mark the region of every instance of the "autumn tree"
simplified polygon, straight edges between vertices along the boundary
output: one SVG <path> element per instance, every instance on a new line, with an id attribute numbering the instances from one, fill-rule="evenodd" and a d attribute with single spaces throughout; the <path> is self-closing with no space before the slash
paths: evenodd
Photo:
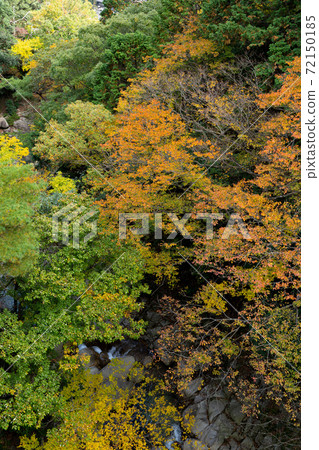
<path id="1" fill-rule="evenodd" d="M 121 450 L 132 449 L 148 449 L 150 445 L 163 446 L 169 439 L 172 429 L 172 424 L 180 419 L 176 406 L 170 403 L 161 382 L 154 377 L 144 376 L 141 382 L 130 390 L 124 389 L 119 386 L 117 379 L 113 378 L 108 386 L 101 383 L 102 375 L 92 375 L 80 372 L 74 373 L 66 388 L 62 390 L 60 406 L 54 415 L 61 420 L 61 425 L 48 433 L 48 440 L 44 445 L 39 446 L 35 437 L 28 439 L 22 438 L 23 448 L 31 450 L 37 448 L 49 449 L 64 448 L 69 450 L 84 447 L 95 449 Z M 129 379 L 136 377 L 138 368 L 132 368 Z"/>
<path id="2" fill-rule="evenodd" d="M 112 115 L 101 105 L 97 105 L 87 102 L 77 101 L 68 105 L 65 109 L 66 121 L 62 124 L 53 119 L 46 125 L 45 131 L 41 132 L 33 149 L 33 153 L 39 157 L 44 163 L 48 163 L 52 169 L 62 166 L 66 169 L 75 167 L 85 169 L 93 166 L 97 167 L 101 166 L 101 161 L 104 159 L 102 146 L 114 127 Z"/>
<path id="3" fill-rule="evenodd" d="M 81 0 L 77 1 L 69 0 L 52 0 L 49 2 L 45 2 L 38 11 L 33 11 L 31 25 L 35 29 L 34 34 L 40 37 L 42 42 L 51 44 L 61 39 L 71 39 L 75 37 L 79 29 L 90 24 L 99 22 L 96 13 L 92 7 L 92 4 L 87 0 Z"/>
<path id="4" fill-rule="evenodd" d="M 103 147 L 105 158 L 103 164 L 106 175 L 102 177 L 90 168 L 85 182 L 91 187 L 90 193 L 96 197 L 101 213 L 101 223 L 106 234 L 118 230 L 120 213 L 163 213 L 164 228 L 163 235 L 167 237 L 174 231 L 175 227 L 169 220 L 167 213 L 177 214 L 176 220 L 186 212 L 191 211 L 194 204 L 206 196 L 200 192 L 200 186 L 205 193 L 209 192 L 210 183 L 205 177 L 191 190 L 188 196 L 180 199 L 179 195 L 199 178 L 200 171 L 192 152 L 197 152 L 201 155 L 201 145 L 199 141 L 188 134 L 185 126 L 178 115 L 167 109 L 161 107 L 160 103 L 155 100 L 148 104 L 140 104 L 130 111 L 122 114 L 117 119 L 115 130 Z M 170 251 L 175 245 L 173 241 L 164 242 L 160 239 L 157 243 L 161 249 L 156 250 L 156 246 L 149 248 L 156 253 L 157 262 L 153 256 L 148 256 L 149 269 L 159 276 L 163 270 L 170 280 L 176 272 Z M 154 233 L 156 226 L 152 217 L 151 234 L 141 238 L 145 244 L 154 242 Z M 128 241 L 132 237 L 136 244 L 140 241 L 140 236 L 133 237 L 129 232 Z M 148 253 L 148 246 L 143 245 L 143 251 Z M 177 241 L 182 237 L 177 233 Z"/>
<path id="5" fill-rule="evenodd" d="M 228 183 L 252 176 L 261 144 L 258 135 L 258 126 L 257 122 L 259 111 L 256 100 L 261 91 L 253 61 L 248 58 L 239 58 L 231 64 L 223 64 L 217 50 L 217 44 L 198 36 L 198 21 L 194 19 L 187 26 L 182 34 L 175 36 L 174 42 L 164 47 L 162 57 L 155 60 L 155 68 L 140 73 L 123 94 L 118 106 L 118 111 L 124 111 L 139 103 L 156 99 L 163 105 L 174 110 L 181 118 L 190 132 L 201 140 L 202 150 L 201 157 L 197 157 L 197 164 L 207 171 L 207 175 Z"/>
<path id="6" fill-rule="evenodd" d="M 206 300 L 202 300 L 202 309 L 187 307 L 176 309 L 176 323 L 163 332 L 160 355 L 170 350 L 176 337 L 186 335 L 187 345 L 179 346 L 174 355 L 179 375 L 184 378 L 183 367 L 190 367 L 192 372 L 207 370 L 207 364 L 216 364 L 213 351 L 221 350 L 220 370 L 225 370 L 229 384 L 242 400 L 246 413 L 257 414 L 270 401 L 289 417 L 292 423 L 299 421 L 300 369 L 300 327 L 298 318 L 300 313 L 300 219 L 299 148 L 300 130 L 300 59 L 291 63 L 286 75 L 281 77 L 282 86 L 278 91 L 260 95 L 258 105 L 265 108 L 260 130 L 260 139 L 264 142 L 255 170 L 255 177 L 249 180 L 243 179 L 231 186 L 213 185 L 209 202 L 221 212 L 236 212 L 248 226 L 250 239 L 243 239 L 237 224 L 226 237 L 222 220 L 215 228 L 215 238 L 210 241 L 198 235 L 195 239 L 195 260 L 191 263 L 195 275 L 199 276 L 207 287 L 211 300 L 219 299 L 220 312 L 229 316 L 220 321 L 216 312 L 210 320 L 217 325 L 217 332 L 213 327 L 208 333 L 204 327 L 207 320 Z M 196 361 L 194 348 L 200 349 L 201 360 Z M 190 327 L 192 320 L 196 322 L 197 317 L 198 328 Z M 228 364 L 221 360 L 226 357 L 231 360 Z M 247 376 L 242 373 L 242 366 L 248 371 Z M 236 368 L 230 362 L 237 361 Z M 267 112 L 271 105 L 272 112 Z"/>

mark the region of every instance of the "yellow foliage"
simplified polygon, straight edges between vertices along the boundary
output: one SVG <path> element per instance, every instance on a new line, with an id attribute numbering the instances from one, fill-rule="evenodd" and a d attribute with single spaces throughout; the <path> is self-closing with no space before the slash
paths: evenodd
<path id="1" fill-rule="evenodd" d="M 226 311 L 227 307 L 226 302 L 217 291 L 219 291 L 222 286 L 223 285 L 218 285 L 217 290 L 214 289 L 212 285 L 208 284 L 203 288 L 198 297 L 198 300 L 202 301 L 204 303 L 207 310 L 216 314 L 220 314 Z"/>
<path id="2" fill-rule="evenodd" d="M 22 146 L 22 143 L 16 138 L 3 135 L 4 136 L 0 136 L 0 163 L 2 162 L 9 163 L 24 164 L 23 157 L 28 156 L 29 152 L 28 148 Z"/>
<path id="3" fill-rule="evenodd" d="M 85 371 L 78 371 L 72 375 L 71 380 L 61 393 L 61 407 L 59 413 L 63 418 L 63 422 L 60 427 L 52 430 L 48 434 L 48 441 L 42 446 L 37 447 L 38 443 L 34 437 L 30 439 L 25 437 L 21 438 L 21 447 L 30 449 L 41 448 L 45 450 L 54 450 L 61 448 L 68 450 L 76 450 L 83 448 L 90 450 L 146 450 L 152 446 L 163 446 L 169 437 L 172 430 L 172 423 L 180 420 L 176 407 L 169 402 L 163 390 L 163 385 L 154 379 L 146 377 L 139 385 L 128 389 L 123 387 L 120 380 L 116 381 L 115 377 L 111 376 L 108 385 L 102 383 L 102 375 L 92 375 Z M 130 380 L 139 379 L 141 372 L 134 367 L 128 375 Z"/>
<path id="4" fill-rule="evenodd" d="M 13 45 L 11 49 L 12 53 L 19 56 L 22 62 L 22 68 L 24 71 L 28 71 L 37 64 L 31 59 L 35 51 L 36 50 L 42 47 L 42 43 L 39 37 L 34 37 L 34 38 L 22 40 L 20 39 L 17 40 L 16 44 Z"/>
<path id="5" fill-rule="evenodd" d="M 75 182 L 71 179 L 63 176 L 59 171 L 58 174 L 51 180 L 51 184 L 53 191 L 63 193 L 69 192 L 75 190 L 76 188 Z"/>
<path id="6" fill-rule="evenodd" d="M 40 449 L 39 443 L 35 435 L 34 434 L 29 438 L 24 438 L 24 436 L 21 440 L 21 444 L 19 447 L 19 448 L 23 448 L 25 450 L 33 450 Z"/>

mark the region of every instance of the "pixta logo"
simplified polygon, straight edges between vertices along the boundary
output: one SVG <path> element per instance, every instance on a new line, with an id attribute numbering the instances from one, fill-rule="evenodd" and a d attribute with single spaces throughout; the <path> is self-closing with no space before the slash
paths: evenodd
<path id="1" fill-rule="evenodd" d="M 97 234 L 97 220 L 92 221 L 91 219 L 99 213 L 95 210 L 89 210 L 88 212 L 84 213 L 87 209 L 85 206 L 77 207 L 75 203 L 71 203 L 55 213 L 52 219 L 52 232 L 53 240 L 57 242 L 61 239 L 59 237 L 60 223 L 61 225 L 62 243 L 68 246 L 70 239 L 70 227 L 72 230 L 71 234 L 73 247 L 77 249 L 80 248 L 80 229 L 86 223 L 92 230 L 82 238 L 82 244 L 85 244 Z"/>
<path id="2" fill-rule="evenodd" d="M 136 220 L 139 221 L 141 226 L 137 228 L 129 228 L 131 233 L 134 235 L 148 235 L 150 232 L 150 213 L 119 213 L 119 239 L 126 239 L 128 222 L 131 226 L 131 222 Z M 241 234 L 243 238 L 249 240 L 251 238 L 245 225 L 239 214 L 231 214 L 227 224 L 222 235 L 222 239 L 229 239 L 229 236 Z M 192 237 L 185 226 L 187 221 L 191 218 L 192 213 L 185 213 L 182 218 L 179 219 L 175 213 L 167 213 L 167 216 L 175 227 L 168 236 L 167 239 L 170 240 L 174 239 L 179 232 L 185 239 L 192 239 Z M 221 213 L 199 213 L 195 215 L 195 220 L 206 220 L 206 239 L 210 240 L 213 239 L 213 231 L 216 221 L 223 219 L 224 215 Z M 163 239 L 163 227 L 162 225 L 163 213 L 154 213 L 154 238 L 159 240 Z"/>

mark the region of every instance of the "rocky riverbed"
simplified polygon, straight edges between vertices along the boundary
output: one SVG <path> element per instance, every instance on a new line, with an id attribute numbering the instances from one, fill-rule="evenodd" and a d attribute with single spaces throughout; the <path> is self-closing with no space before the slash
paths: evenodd
<path id="1" fill-rule="evenodd" d="M 280 448 L 259 422 L 245 416 L 241 409 L 241 405 L 222 383 L 204 385 L 202 378 L 195 378 L 183 392 L 183 402 L 186 406 L 182 413 L 182 424 L 174 424 L 171 438 L 166 444 L 166 448 L 179 448 L 185 450 L 235 450 L 272 449 Z M 140 382 L 140 377 L 128 380 L 128 374 L 137 361 L 145 368 L 149 368 L 153 364 L 153 359 L 148 349 L 139 342 L 129 340 L 125 340 L 103 351 L 99 346 L 80 344 L 79 349 L 79 355 L 85 358 L 85 367 L 93 374 L 101 373 L 103 377 L 103 383 L 110 384 L 110 377 L 115 378 L 120 389 L 132 389 L 135 383 Z M 181 431 L 185 429 L 191 429 L 188 433 Z"/>

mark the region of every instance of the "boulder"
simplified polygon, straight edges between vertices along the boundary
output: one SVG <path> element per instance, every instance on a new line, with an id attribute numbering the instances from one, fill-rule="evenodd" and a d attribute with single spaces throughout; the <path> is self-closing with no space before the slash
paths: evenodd
<path id="1" fill-rule="evenodd" d="M 240 446 L 239 445 L 234 439 L 230 439 L 229 442 L 230 450 L 240 450 Z"/>
<path id="2" fill-rule="evenodd" d="M 261 448 L 268 448 L 266 447 L 272 448 L 276 448 L 276 446 L 274 444 L 273 439 L 271 435 L 266 435 L 268 436 L 265 436 L 262 442 Z"/>
<path id="3" fill-rule="evenodd" d="M 96 374 L 100 373 L 100 371 L 97 367 L 93 366 L 92 367 L 88 367 L 90 368 L 88 369 L 92 375 L 96 375 Z"/>
<path id="4" fill-rule="evenodd" d="M 213 425 L 216 430 L 218 430 L 219 434 L 223 436 L 224 440 L 229 438 L 234 431 L 235 427 L 235 425 L 224 415 L 226 414 L 222 414 L 218 416 Z"/>
<path id="5" fill-rule="evenodd" d="M 22 117 L 19 117 L 21 118 L 17 120 L 13 123 L 13 127 L 14 127 L 19 130 L 23 132 L 29 132 L 30 130 L 30 126 L 26 118 Z"/>
<path id="6" fill-rule="evenodd" d="M 234 424 L 229 420 L 225 414 L 220 414 L 212 425 L 210 425 L 199 434 L 199 439 L 207 445 L 212 450 L 218 450 L 221 445 L 230 437 L 233 432 L 235 428 Z"/>
<path id="7" fill-rule="evenodd" d="M 197 378 L 193 380 L 192 380 L 183 391 L 182 393 L 184 397 L 189 398 L 194 396 L 198 391 L 202 385 L 203 379 L 201 378 Z"/>
<path id="8" fill-rule="evenodd" d="M 142 364 L 146 367 L 151 365 L 153 362 L 153 358 L 150 356 L 146 356 L 143 360 Z"/>
<path id="9" fill-rule="evenodd" d="M 9 128 L 9 126 L 5 118 L 4 117 L 0 117 L 0 129 L 5 129 Z"/>
<path id="10" fill-rule="evenodd" d="M 207 385 L 201 389 L 196 395 L 194 399 L 194 403 L 198 403 L 203 400 L 209 398 L 213 399 L 220 398 L 226 399 L 226 395 L 224 391 L 220 389 L 216 390 L 214 387 Z"/>
<path id="11" fill-rule="evenodd" d="M 208 407 L 209 422 L 213 422 L 217 416 L 223 412 L 225 408 L 227 403 L 226 399 L 221 398 L 217 398 L 210 401 Z"/>
<path id="12" fill-rule="evenodd" d="M 79 347 L 79 355 L 81 362 L 82 365 L 86 368 L 94 367 L 96 363 L 94 352 L 93 350 L 87 347 L 83 344 L 82 343 Z"/>
<path id="13" fill-rule="evenodd" d="M 245 414 L 243 414 L 241 409 L 241 405 L 237 400 L 233 399 L 232 399 L 228 407 L 229 414 L 232 420 L 238 425 L 242 422 L 245 417 Z"/>
<path id="14" fill-rule="evenodd" d="M 223 436 L 220 436 L 218 430 L 211 425 L 209 426 L 208 426 L 200 433 L 198 437 L 199 437 L 200 441 L 208 446 L 210 450 L 215 449 L 213 450 L 218 450 L 221 445 L 224 441 Z"/>
<path id="15" fill-rule="evenodd" d="M 241 442 L 241 449 L 244 450 L 254 450 L 255 448 L 255 447 L 254 443 L 251 438 L 247 437 Z"/>
<path id="16" fill-rule="evenodd" d="M 245 436 L 249 435 L 252 431 L 254 427 L 253 422 L 253 421 L 252 417 L 249 417 L 245 423 L 245 425 L 244 432 Z"/>
<path id="17" fill-rule="evenodd" d="M 135 358 L 132 356 L 123 356 L 112 359 L 110 363 L 101 370 L 103 378 L 105 384 L 109 385 L 111 376 L 115 378 L 118 382 L 121 381 L 125 382 L 127 377 L 135 362 Z"/>
<path id="18" fill-rule="evenodd" d="M 183 450 L 209 450 L 209 449 L 205 444 L 198 440 L 194 439 L 188 439 L 184 442 L 183 446 Z"/>
<path id="19" fill-rule="evenodd" d="M 184 423 L 187 426 L 191 425 L 191 431 L 194 435 L 198 437 L 201 433 L 209 424 L 207 405 L 207 403 L 205 400 L 197 404 L 193 404 L 186 408 L 183 413 Z"/>

